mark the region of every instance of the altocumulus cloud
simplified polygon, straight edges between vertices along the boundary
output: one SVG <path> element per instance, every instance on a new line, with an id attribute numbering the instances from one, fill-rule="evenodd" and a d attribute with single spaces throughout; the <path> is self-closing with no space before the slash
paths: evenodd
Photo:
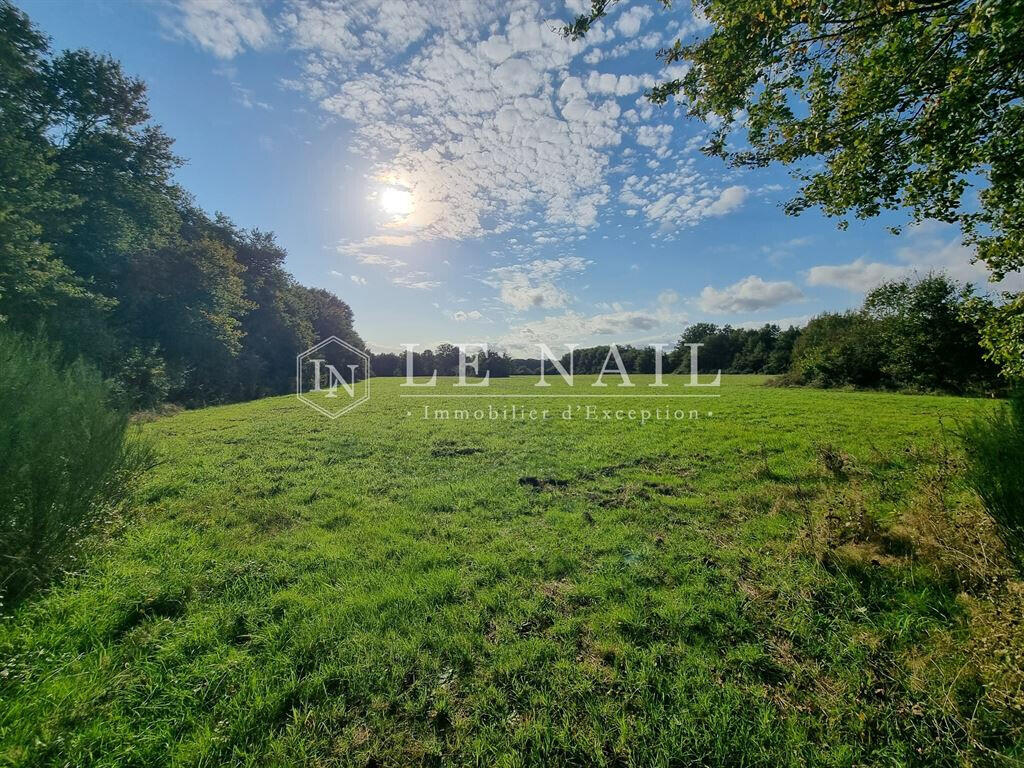
<path id="1" fill-rule="evenodd" d="M 523 264 L 494 268 L 484 282 L 499 290 L 499 299 L 515 311 L 523 311 L 531 309 L 552 309 L 568 306 L 571 294 L 557 282 L 572 278 L 582 273 L 590 262 L 580 257 L 571 256 L 554 259 L 538 259 Z"/>
<path id="2" fill-rule="evenodd" d="M 503 0 L 460 2 L 361 0 L 333 3 L 292 0 L 273 6 L 205 0 L 182 0 L 176 13 L 167 15 L 176 32 L 223 58 L 273 43 L 295 54 L 297 71 L 285 84 L 306 94 L 324 113 L 348 121 L 354 130 L 351 148 L 372 161 L 378 178 L 400 180 L 416 201 L 411 215 L 390 224 L 418 240 L 471 238 L 545 226 L 566 242 L 597 225 L 604 209 L 617 198 L 631 208 L 643 208 L 649 226 L 661 234 L 736 210 L 746 199 L 745 187 L 719 188 L 693 165 L 700 136 L 673 136 L 672 113 L 653 109 L 640 92 L 660 78 L 681 73 L 658 70 L 652 58 L 651 74 L 623 75 L 595 71 L 582 61 L 587 52 L 655 49 L 704 25 L 683 12 L 667 25 L 656 23 L 654 10 L 641 5 L 618 11 L 580 42 L 566 41 L 552 30 L 587 4 L 572 0 L 566 6 Z M 558 302 L 552 292 L 540 302 Z"/>
<path id="3" fill-rule="evenodd" d="M 164 16 L 164 23 L 173 33 L 192 40 L 218 57 L 225 59 L 231 58 L 248 48 L 259 49 L 270 43 L 274 37 L 271 26 L 258 3 L 241 0 L 182 0 L 177 7 L 177 14 Z"/>

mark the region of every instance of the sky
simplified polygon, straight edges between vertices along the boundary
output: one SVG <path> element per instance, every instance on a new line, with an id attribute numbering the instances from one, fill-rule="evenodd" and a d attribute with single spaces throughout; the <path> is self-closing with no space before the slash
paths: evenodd
<path id="1" fill-rule="evenodd" d="M 707 25 L 680 2 L 669 12 L 649 0 L 621 3 L 580 43 L 564 40 L 555 29 L 581 11 L 583 1 L 387 0 L 240 2 L 197 0 L 139 3 L 124 0 L 34 1 L 19 4 L 59 49 L 84 47 L 111 55 L 148 84 L 152 116 L 176 142 L 176 152 L 186 161 L 176 177 L 205 210 L 224 212 L 242 227 L 273 231 L 289 255 L 285 267 L 303 284 L 330 289 L 353 307 L 358 332 L 374 351 L 397 350 L 403 344 L 488 342 L 516 354 L 536 356 L 536 345 L 675 342 L 688 322 L 705 321 L 745 326 L 802 324 L 817 313 L 857 306 L 866 291 L 883 280 L 936 269 L 990 289 L 955 228 L 930 221 L 894 236 L 886 228 L 905 221 L 894 213 L 842 230 L 817 211 L 787 217 L 780 207 L 798 188 L 784 168 L 739 171 L 699 152 L 709 129 L 674 106 L 652 106 L 643 89 L 680 74 L 679 64 L 666 71 L 654 55 L 659 48 L 707 34 Z"/>

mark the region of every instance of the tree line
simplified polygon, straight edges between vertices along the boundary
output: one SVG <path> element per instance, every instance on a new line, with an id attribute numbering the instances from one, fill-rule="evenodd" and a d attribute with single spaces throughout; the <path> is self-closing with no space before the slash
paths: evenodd
<path id="1" fill-rule="evenodd" d="M 223 215 L 207 215 L 171 176 L 181 161 L 172 151 L 172 139 L 151 122 L 144 83 L 125 74 L 116 60 L 84 50 L 52 52 L 48 41 L 18 8 L 0 2 L 0 231 L 0 326 L 45 338 L 59 346 L 65 362 L 81 357 L 95 365 L 112 384 L 118 399 L 129 408 L 147 408 L 164 401 L 197 404 L 254 398 L 292 390 L 296 352 L 333 333 L 361 348 L 349 305 L 328 291 L 300 286 L 283 267 L 286 254 L 269 232 L 239 228 Z"/>
<path id="2" fill-rule="evenodd" d="M 900 280 L 885 283 L 868 294 L 859 310 L 842 313 L 826 313 L 813 319 L 797 339 L 787 380 L 798 384 L 973 393 L 986 392 L 1007 387 L 998 365 L 985 354 L 982 345 L 986 311 L 992 305 L 975 295 L 971 286 L 958 283 L 941 274 L 931 274 L 919 280 Z"/>
<path id="3" fill-rule="evenodd" d="M 699 321 L 685 329 L 674 346 L 663 348 L 662 373 L 690 374 L 692 347 L 696 344 L 698 372 L 779 375 L 783 383 L 828 387 L 853 387 L 965 393 L 987 392 L 1006 387 L 997 365 L 986 357 L 981 341 L 987 300 L 978 297 L 971 286 L 958 283 L 943 274 L 929 274 L 919 278 L 888 281 L 867 294 L 860 308 L 840 313 L 826 312 L 811 319 L 805 327 L 766 324 L 758 328 L 742 328 Z M 473 371 L 474 348 L 466 349 L 467 377 L 523 375 L 540 376 L 541 358 L 515 358 L 492 348 L 480 356 L 478 369 Z M 412 352 L 414 377 L 459 376 L 459 348 L 446 342 L 435 349 Z M 562 354 L 558 363 L 575 374 L 594 375 L 617 367 L 610 345 L 597 345 Z M 624 345 L 616 347 L 627 374 L 655 374 L 658 357 L 653 346 Z M 372 376 L 407 376 L 407 353 L 371 353 Z M 552 360 L 545 359 L 545 375 L 559 374 Z"/>

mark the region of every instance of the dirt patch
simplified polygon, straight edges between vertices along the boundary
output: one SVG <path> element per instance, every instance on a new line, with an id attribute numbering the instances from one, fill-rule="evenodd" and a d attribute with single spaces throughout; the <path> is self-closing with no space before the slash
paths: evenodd
<path id="1" fill-rule="evenodd" d="M 476 446 L 460 446 L 448 443 L 440 443 L 431 448 L 431 457 L 452 457 L 472 455 L 482 453 L 483 449 Z"/>
<path id="2" fill-rule="evenodd" d="M 563 488 L 569 486 L 569 481 L 563 479 L 549 478 L 540 478 L 533 476 L 523 476 L 518 479 L 519 485 L 539 491 L 548 490 L 554 488 Z"/>

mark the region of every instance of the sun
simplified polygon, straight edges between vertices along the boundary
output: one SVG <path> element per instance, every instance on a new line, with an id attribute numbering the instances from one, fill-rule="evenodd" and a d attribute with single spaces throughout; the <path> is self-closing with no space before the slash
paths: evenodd
<path id="1" fill-rule="evenodd" d="M 392 216 L 407 216 L 412 212 L 413 206 L 412 194 L 409 190 L 392 186 L 383 188 L 379 196 L 379 202 L 381 207 L 384 212 Z"/>

